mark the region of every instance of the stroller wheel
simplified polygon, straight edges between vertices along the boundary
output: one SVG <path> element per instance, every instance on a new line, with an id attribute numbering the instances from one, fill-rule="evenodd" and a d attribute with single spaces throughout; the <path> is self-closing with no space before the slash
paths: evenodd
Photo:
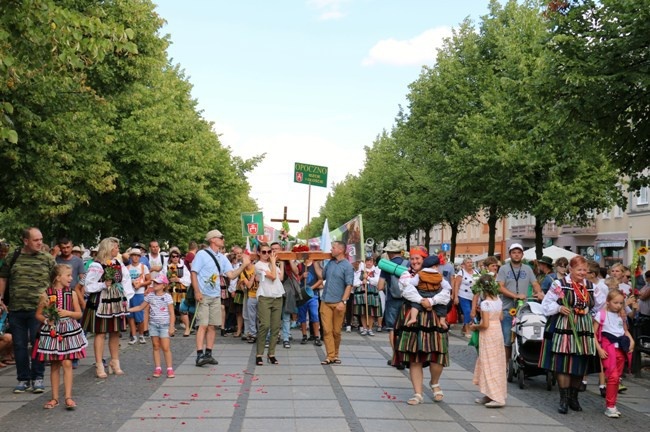
<path id="1" fill-rule="evenodd" d="M 520 368 L 518 371 L 517 375 L 518 383 L 520 389 L 524 389 L 524 372 L 523 368 Z"/>
<path id="2" fill-rule="evenodd" d="M 510 382 L 510 383 L 514 381 L 514 372 L 515 374 L 514 367 L 514 363 L 512 359 L 508 359 L 507 381 Z"/>

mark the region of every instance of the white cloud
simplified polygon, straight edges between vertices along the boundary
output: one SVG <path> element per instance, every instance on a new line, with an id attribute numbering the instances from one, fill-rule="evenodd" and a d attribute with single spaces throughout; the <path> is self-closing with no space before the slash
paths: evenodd
<path id="1" fill-rule="evenodd" d="M 339 19 L 343 18 L 346 14 L 341 10 L 341 6 L 350 0 L 308 0 L 308 5 L 315 9 L 319 12 L 319 20 L 332 20 Z"/>
<path id="2" fill-rule="evenodd" d="M 290 232 L 295 234 L 307 224 L 308 185 L 293 182 L 294 163 L 299 162 L 328 167 L 327 188 L 311 186 L 311 205 L 310 218 L 317 216 L 320 208 L 324 203 L 333 183 L 337 183 L 343 180 L 348 173 L 357 174 L 362 167 L 365 156 L 364 149 L 351 149 L 349 145 L 331 141 L 322 137 L 311 135 L 281 134 L 273 136 L 244 137 L 231 146 L 234 154 L 246 158 L 266 152 L 266 156 L 262 163 L 248 176 L 248 181 L 251 186 L 251 195 L 264 213 L 265 223 L 269 223 L 271 218 L 281 218 L 284 206 L 288 206 L 288 219 L 299 219 L 299 223 L 290 225 Z M 238 136 L 235 130 L 231 130 L 232 137 Z M 278 229 L 281 223 L 270 223 Z M 227 133 L 224 131 L 223 142 L 227 143 L 226 139 Z M 217 131 L 223 130 L 216 126 Z"/>
<path id="3" fill-rule="evenodd" d="M 444 38 L 451 36 L 452 31 L 451 27 L 438 27 L 433 29 L 429 29 L 418 35 L 410 39 L 404 40 L 397 40 L 393 38 L 381 40 L 374 45 L 361 63 L 365 66 L 371 66 L 377 64 L 384 64 L 402 66 L 421 66 L 425 64 L 432 64 L 435 59 L 437 49 L 442 47 Z"/>

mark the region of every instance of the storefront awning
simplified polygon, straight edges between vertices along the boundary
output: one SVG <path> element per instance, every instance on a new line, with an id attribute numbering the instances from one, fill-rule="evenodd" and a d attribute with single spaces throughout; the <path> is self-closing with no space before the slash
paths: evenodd
<path id="1" fill-rule="evenodd" d="M 600 248 L 624 248 L 626 244 L 626 241 L 601 241 L 603 242 L 598 242 L 597 245 Z"/>

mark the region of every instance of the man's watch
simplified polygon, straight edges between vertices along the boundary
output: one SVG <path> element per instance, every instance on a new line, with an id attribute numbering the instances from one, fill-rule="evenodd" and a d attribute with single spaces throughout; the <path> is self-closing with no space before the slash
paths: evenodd
<path id="1" fill-rule="evenodd" d="M 342 298 L 341 302 L 345 305 L 347 302 L 347 300 L 343 300 Z"/>

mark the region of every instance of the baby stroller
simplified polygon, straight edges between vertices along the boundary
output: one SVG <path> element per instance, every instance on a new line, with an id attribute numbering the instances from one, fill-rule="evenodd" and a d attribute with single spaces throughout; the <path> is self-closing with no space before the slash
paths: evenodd
<path id="1" fill-rule="evenodd" d="M 554 378 L 553 373 L 537 366 L 541 351 L 543 337 L 546 320 L 540 304 L 533 301 L 528 302 L 523 302 L 517 309 L 516 315 L 513 324 L 514 339 L 512 345 L 512 356 L 509 361 L 507 378 L 508 382 L 513 382 L 516 375 L 520 389 L 524 389 L 524 379 L 540 375 L 546 375 L 546 384 L 547 390 L 551 391 L 554 384 Z"/>

